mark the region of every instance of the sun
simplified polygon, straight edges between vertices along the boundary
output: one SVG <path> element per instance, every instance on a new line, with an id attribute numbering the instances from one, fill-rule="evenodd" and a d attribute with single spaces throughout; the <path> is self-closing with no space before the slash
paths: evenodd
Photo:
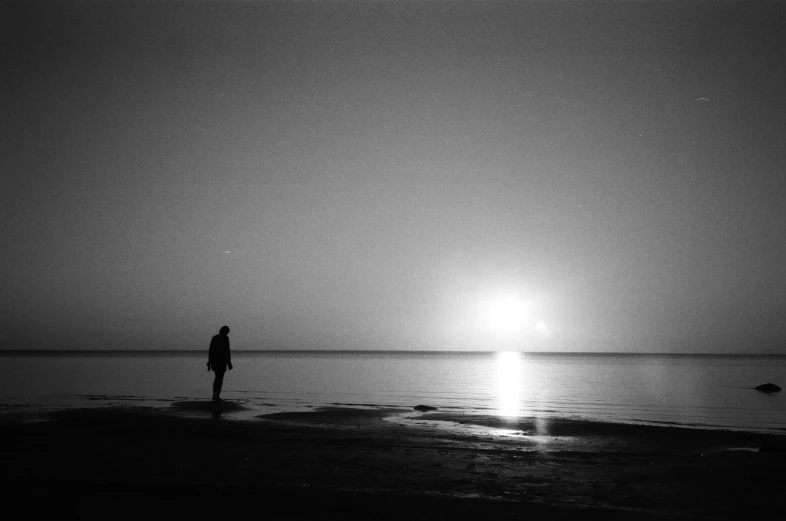
<path id="1" fill-rule="evenodd" d="M 482 313 L 483 321 L 488 329 L 497 333 L 510 334 L 518 332 L 531 322 L 531 306 L 519 298 L 512 296 L 493 297 L 484 303 Z"/>
<path id="2" fill-rule="evenodd" d="M 484 299 L 480 300 L 479 319 L 480 330 L 486 335 L 499 340 L 506 340 L 523 339 L 533 336 L 547 339 L 552 337 L 553 333 L 551 329 L 541 317 L 542 311 L 534 299 L 525 299 L 513 293 L 503 293 L 489 296 Z"/>

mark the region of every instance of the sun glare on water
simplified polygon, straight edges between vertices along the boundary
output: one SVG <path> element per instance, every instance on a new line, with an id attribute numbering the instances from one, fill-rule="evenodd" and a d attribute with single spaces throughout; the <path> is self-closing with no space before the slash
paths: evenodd
<path id="1" fill-rule="evenodd" d="M 522 354 L 518 352 L 504 351 L 506 352 L 498 352 L 496 356 L 496 364 L 497 368 L 495 386 L 497 406 L 497 414 L 504 417 L 516 417 L 521 415 L 521 403 L 524 373 L 523 366 Z"/>

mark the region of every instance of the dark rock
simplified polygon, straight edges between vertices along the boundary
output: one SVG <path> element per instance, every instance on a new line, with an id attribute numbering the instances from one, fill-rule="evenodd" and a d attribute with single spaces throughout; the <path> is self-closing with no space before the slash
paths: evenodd
<path id="1" fill-rule="evenodd" d="M 417 411 L 424 412 L 436 410 L 438 409 L 435 407 L 423 405 L 418 405 L 413 408 Z"/>
<path id="2" fill-rule="evenodd" d="M 781 387 L 771 383 L 767 383 L 758 386 L 754 388 L 756 390 L 767 393 L 779 392 L 782 390 Z"/>

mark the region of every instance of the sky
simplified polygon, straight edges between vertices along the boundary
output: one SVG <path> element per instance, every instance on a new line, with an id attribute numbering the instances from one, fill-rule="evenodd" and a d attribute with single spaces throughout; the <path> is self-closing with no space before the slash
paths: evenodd
<path id="1" fill-rule="evenodd" d="M 232 349 L 490 350 L 739 353 L 786 353 L 786 65 L 786 3 L 411 1 L 362 2 L 201 2 L 1 4 L 0 9 L 0 97 L 2 241 L 0 319 L 4 326 L 0 349 L 204 349 L 222 324 L 231 326 Z"/>

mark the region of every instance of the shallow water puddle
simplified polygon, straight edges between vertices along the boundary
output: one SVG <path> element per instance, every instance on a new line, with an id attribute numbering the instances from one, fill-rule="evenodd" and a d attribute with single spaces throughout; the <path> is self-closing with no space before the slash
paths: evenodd
<path id="1" fill-rule="evenodd" d="M 561 444 L 574 442 L 578 438 L 571 436 L 555 436 L 532 434 L 522 430 L 501 428 L 443 420 L 426 419 L 421 417 L 424 413 L 416 412 L 408 412 L 385 417 L 384 421 L 392 422 L 402 426 L 411 427 L 415 426 L 428 428 L 449 433 L 466 436 L 485 437 L 511 439 L 525 441 L 540 448 L 557 442 Z"/>

